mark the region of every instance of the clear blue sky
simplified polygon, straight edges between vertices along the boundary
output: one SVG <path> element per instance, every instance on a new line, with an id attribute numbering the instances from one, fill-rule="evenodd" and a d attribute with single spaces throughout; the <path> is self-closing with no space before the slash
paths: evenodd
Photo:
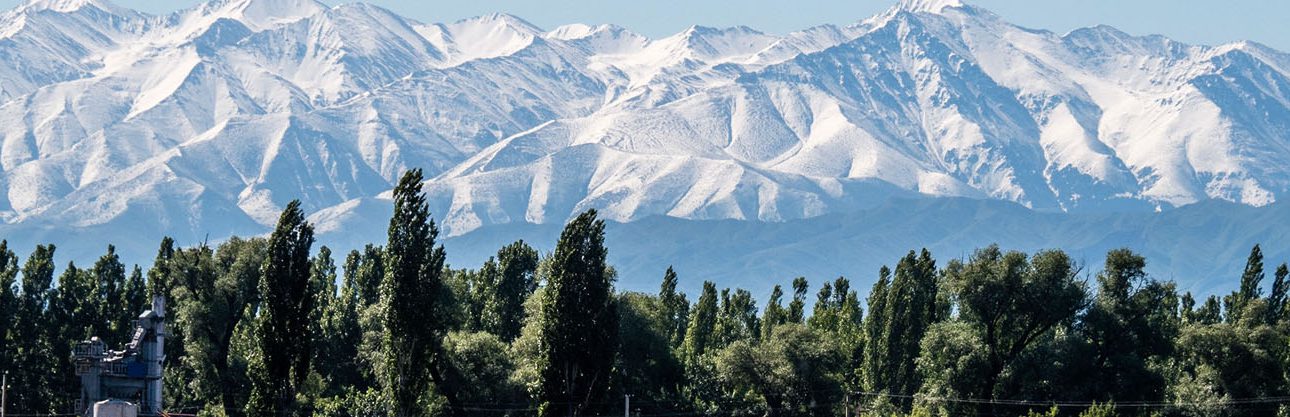
<path id="1" fill-rule="evenodd" d="M 716 26 L 747 25 L 770 33 L 782 33 L 824 23 L 845 24 L 866 18 L 894 4 L 895 0 L 477 0 L 468 1 L 368 0 L 373 3 L 424 22 L 444 22 L 494 12 L 508 12 L 548 29 L 567 23 L 615 23 L 653 37 L 675 33 L 693 24 Z M 1187 43 L 1215 44 L 1238 40 L 1253 40 L 1290 52 L 1290 1 L 1284 0 L 966 0 L 991 10 L 1016 24 L 1063 33 L 1078 27 L 1107 24 L 1134 34 L 1162 34 Z M 195 0 L 115 0 L 116 4 L 154 13 L 162 13 L 199 2 Z M 0 0 L 0 7 L 12 7 L 24 0 Z M 324 0 L 332 5 L 345 1 Z"/>

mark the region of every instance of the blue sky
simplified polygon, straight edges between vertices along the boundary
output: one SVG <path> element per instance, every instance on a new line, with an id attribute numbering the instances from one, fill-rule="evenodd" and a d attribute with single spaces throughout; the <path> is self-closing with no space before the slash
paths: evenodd
<path id="1" fill-rule="evenodd" d="M 693 24 L 712 26 L 747 25 L 767 32 L 782 33 L 824 23 L 846 24 L 870 16 L 894 4 L 895 0 L 639 0 L 478 0 L 466 1 L 370 0 L 370 2 L 422 21 L 443 22 L 494 12 L 512 13 L 548 29 L 567 23 L 615 23 L 656 38 L 677 32 Z M 1161 34 L 1189 43 L 1215 44 L 1238 40 L 1254 40 L 1290 52 L 1290 0 L 966 0 L 1003 16 L 1013 23 L 1063 33 L 1077 27 L 1107 24 L 1134 34 Z M 193 0 L 115 0 L 117 4 L 154 13 L 168 12 L 198 2 Z M 9 9 L 23 0 L 0 0 L 0 5 Z M 332 5 L 343 1 L 327 0 Z"/>

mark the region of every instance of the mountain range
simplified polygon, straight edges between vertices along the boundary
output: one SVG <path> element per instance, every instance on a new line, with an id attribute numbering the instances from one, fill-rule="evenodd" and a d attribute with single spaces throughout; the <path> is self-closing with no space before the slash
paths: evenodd
<path id="1" fill-rule="evenodd" d="M 133 260 L 146 261 L 163 234 L 188 244 L 267 232 L 289 200 L 300 199 L 326 243 L 343 247 L 383 240 L 393 183 L 406 168 L 423 168 L 432 212 L 462 266 L 485 255 L 484 236 L 525 235 L 550 240 L 560 223 L 591 207 L 627 233 L 612 240 L 663 239 L 652 244 L 623 244 L 620 273 L 626 282 L 652 282 L 668 263 L 691 265 L 703 279 L 764 282 L 794 272 L 831 273 L 806 262 L 832 262 L 868 279 L 880 259 L 764 254 L 796 225 L 821 232 L 792 241 L 820 249 L 886 230 L 907 246 L 935 246 L 957 257 L 985 244 L 1075 246 L 1041 228 L 1058 223 L 1105 231 L 1102 242 L 1085 249 L 1104 250 L 1119 232 L 1144 233 L 1157 219 L 1254 213 L 1228 227 L 1249 231 L 1214 236 L 1212 227 L 1174 228 L 1169 236 L 1217 245 L 1214 254 L 1247 251 L 1253 236 L 1272 246 L 1286 242 L 1287 227 L 1246 221 L 1271 218 L 1290 197 L 1290 55 L 1251 41 L 1212 46 L 1182 44 L 1161 36 L 1134 36 L 1103 25 L 1060 34 L 1013 25 L 987 10 L 954 0 L 908 0 L 852 25 L 815 27 L 779 36 L 747 28 L 696 27 L 655 40 L 614 25 L 566 25 L 548 31 L 511 15 L 496 14 L 450 23 L 422 23 L 364 3 L 330 6 L 310 0 L 215 0 L 167 15 L 147 15 L 99 0 L 33 0 L 0 15 L 0 96 L 0 235 L 21 247 L 53 241 L 72 259 L 92 259 L 111 241 Z M 1124 240 L 1159 258 L 1156 272 L 1210 288 L 1220 261 L 1198 271 L 1193 252 L 1163 250 L 1159 239 Z M 723 252 L 674 250 L 688 242 L 736 239 L 732 226 L 764 240 L 736 242 Z M 988 218 L 1013 228 L 937 246 L 967 230 L 991 230 Z M 846 237 L 818 227 L 830 219 L 848 225 Z M 755 254 L 774 263 L 731 263 Z M 906 227 L 878 227 L 873 218 Z"/>

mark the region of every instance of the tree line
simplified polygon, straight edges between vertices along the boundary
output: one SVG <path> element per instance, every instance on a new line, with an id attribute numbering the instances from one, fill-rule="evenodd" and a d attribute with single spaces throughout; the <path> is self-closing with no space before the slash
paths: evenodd
<path id="1" fill-rule="evenodd" d="M 339 256 L 324 246 L 315 249 L 313 231 L 297 201 L 287 205 L 271 235 L 182 248 L 165 238 L 150 269 L 126 268 L 112 247 L 87 269 L 69 262 L 55 278 L 54 245 L 39 245 L 24 261 L 0 241 L 0 367 L 9 373 L 8 411 L 25 415 L 71 413 L 79 390 L 70 355 L 73 344 L 96 335 L 116 349 L 129 339 L 133 320 L 155 294 L 169 299 L 164 408 L 174 413 L 232 417 L 359 416 L 603 416 L 629 412 L 643 416 L 959 416 L 1257 416 L 1290 414 L 1290 331 L 1287 265 L 1275 267 L 1269 287 L 1260 246 L 1253 247 L 1234 293 L 1200 299 L 1146 273 L 1146 259 L 1128 249 L 1111 250 L 1095 272 L 1058 249 L 1025 254 L 990 246 L 940 265 L 928 250 L 911 251 L 879 275 L 864 299 L 844 276 L 812 287 L 805 277 L 774 288 L 761 303 L 747 289 L 720 289 L 708 281 L 694 300 L 678 290 L 679 275 L 668 267 L 656 294 L 614 291 L 615 271 L 607 264 L 603 222 L 592 209 L 567 223 L 553 252 L 542 254 L 522 241 L 505 246 L 476 270 L 450 267 L 421 187 L 422 172 L 412 169 L 396 185 L 387 241 Z"/>

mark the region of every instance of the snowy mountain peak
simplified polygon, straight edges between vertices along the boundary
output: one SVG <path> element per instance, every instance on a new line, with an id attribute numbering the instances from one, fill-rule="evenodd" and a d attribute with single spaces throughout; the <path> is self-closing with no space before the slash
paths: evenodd
<path id="1" fill-rule="evenodd" d="M 315 0 L 216 0 L 208 5 L 214 13 L 223 17 L 239 20 L 258 30 L 299 20 L 327 10 L 327 6 Z"/>
<path id="2" fill-rule="evenodd" d="M 449 235 L 505 223 L 557 223 L 586 208 L 602 209 L 606 218 L 627 222 L 658 215 L 692 219 L 788 220 L 850 211 L 892 196 L 952 196 L 1004 200 L 1047 211 L 1151 210 L 1219 199 L 1257 206 L 1290 199 L 1290 55 L 1254 44 L 1199 48 L 1156 37 L 1135 37 L 1102 26 L 1061 35 L 1017 27 L 982 9 L 947 0 L 908 0 L 878 16 L 844 28 L 824 26 L 778 36 L 743 27 L 696 27 L 655 41 L 615 26 L 569 25 L 547 32 L 513 15 L 493 14 L 451 23 L 420 24 L 372 6 L 327 6 L 311 0 L 216 0 L 158 19 L 102 13 L 106 0 L 42 0 L 26 5 L 75 13 L 13 11 L 0 17 L 0 55 L 23 65 L 0 66 L 0 236 L 40 236 L 33 231 L 92 228 L 102 235 L 137 230 L 193 236 L 262 232 L 288 200 L 301 199 L 307 210 L 364 215 L 407 167 L 426 168 L 428 201 Z"/>
<path id="3" fill-rule="evenodd" d="M 125 12 L 125 10 L 105 0 L 32 0 L 23 6 L 23 10 L 34 11 L 52 11 L 64 13 L 69 13 L 77 11 L 87 7 L 94 7 L 104 11 L 115 13 Z"/>
<path id="4" fill-rule="evenodd" d="M 947 8 L 961 8 L 966 6 L 962 0 L 901 0 L 897 7 L 898 9 L 914 13 L 940 13 Z"/>
<path id="5" fill-rule="evenodd" d="M 519 17 L 505 13 L 492 13 L 458 21 L 457 25 L 467 24 L 483 26 L 503 27 L 530 35 L 537 35 L 544 32 L 541 28 Z"/>

